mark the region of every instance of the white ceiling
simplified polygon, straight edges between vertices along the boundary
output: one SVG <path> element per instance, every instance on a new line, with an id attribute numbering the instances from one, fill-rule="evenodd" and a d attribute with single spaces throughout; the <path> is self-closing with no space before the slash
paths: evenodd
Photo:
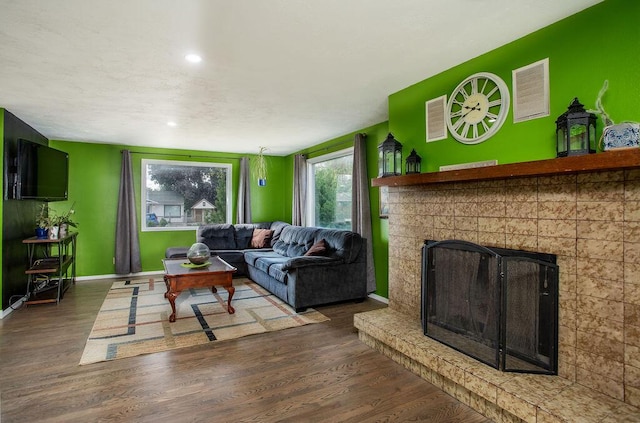
<path id="1" fill-rule="evenodd" d="M 602 0 L 176 0 L 0 0 L 0 104 L 50 139 L 256 154 L 260 145 L 271 155 L 284 155 L 386 120 L 388 95 L 577 12 Z M 204 58 L 200 64 L 187 63 L 183 56 L 194 51 Z M 177 127 L 168 127 L 167 121 L 177 122 Z"/>

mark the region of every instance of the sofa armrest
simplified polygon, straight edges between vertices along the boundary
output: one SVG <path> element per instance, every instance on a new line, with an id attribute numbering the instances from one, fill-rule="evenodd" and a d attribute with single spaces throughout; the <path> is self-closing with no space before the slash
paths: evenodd
<path id="1" fill-rule="evenodd" d="M 312 266 L 322 266 L 333 265 L 338 264 L 343 262 L 342 259 L 336 257 L 314 256 L 296 256 L 298 257 L 293 257 L 286 261 L 282 266 L 282 270 L 287 270 Z"/>
<path id="2" fill-rule="evenodd" d="M 187 256 L 188 251 L 190 247 L 170 247 L 166 249 L 165 254 L 165 258 L 186 258 Z"/>

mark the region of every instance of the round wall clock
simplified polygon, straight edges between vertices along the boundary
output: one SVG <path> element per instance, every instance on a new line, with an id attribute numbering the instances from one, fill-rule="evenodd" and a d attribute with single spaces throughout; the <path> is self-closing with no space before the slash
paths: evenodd
<path id="1" fill-rule="evenodd" d="M 504 122 L 509 110 L 509 92 L 507 86 L 503 80 L 495 74 L 482 72 L 470 76 L 460 83 L 451 94 L 447 106 L 447 126 L 453 137 L 460 142 L 467 144 L 476 144 L 486 140 L 498 131 Z"/>

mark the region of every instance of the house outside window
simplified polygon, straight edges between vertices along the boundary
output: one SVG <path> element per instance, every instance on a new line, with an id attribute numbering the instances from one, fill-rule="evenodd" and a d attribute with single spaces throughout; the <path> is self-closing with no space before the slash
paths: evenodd
<path id="1" fill-rule="evenodd" d="M 351 229 L 353 154 L 353 148 L 347 149 L 314 158 L 307 161 L 308 166 L 307 189 L 307 221 L 310 226 L 341 229 Z"/>
<path id="2" fill-rule="evenodd" d="M 181 205 L 173 205 L 165 204 L 164 207 L 164 213 L 165 217 L 174 218 L 178 218 L 182 216 L 182 209 Z"/>
<path id="3" fill-rule="evenodd" d="M 142 164 L 142 193 L 141 197 L 142 205 L 142 231 L 175 230 L 195 230 L 199 225 L 211 223 L 231 223 L 231 165 L 227 164 L 143 159 Z"/>

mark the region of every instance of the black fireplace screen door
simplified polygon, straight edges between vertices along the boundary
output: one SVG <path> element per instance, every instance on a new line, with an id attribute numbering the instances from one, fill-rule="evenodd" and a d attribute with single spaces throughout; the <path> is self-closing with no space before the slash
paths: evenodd
<path id="1" fill-rule="evenodd" d="M 522 372 L 552 374 L 557 374 L 557 301 L 558 269 L 553 255 L 485 247 L 468 242 L 455 240 L 438 242 L 426 241 L 423 250 L 422 281 L 422 325 L 426 335 L 500 370 Z"/>

